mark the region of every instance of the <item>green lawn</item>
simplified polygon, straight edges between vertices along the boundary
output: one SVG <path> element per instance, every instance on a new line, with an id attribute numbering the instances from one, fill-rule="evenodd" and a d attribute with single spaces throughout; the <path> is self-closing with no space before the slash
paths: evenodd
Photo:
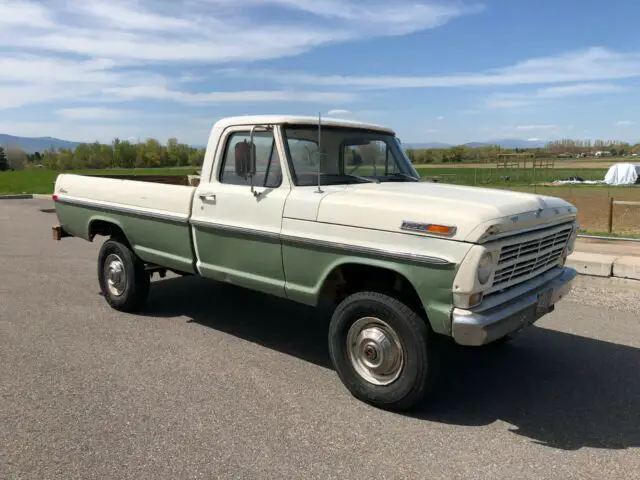
<path id="1" fill-rule="evenodd" d="M 577 176 L 587 180 L 602 180 L 607 169 L 539 169 L 535 171 L 530 169 L 445 168 L 422 168 L 418 167 L 417 170 L 423 179 L 429 180 L 436 179 L 441 182 L 465 185 L 473 185 L 497 187 L 513 187 L 550 182 L 554 180 Z M 0 172 L 0 194 L 33 193 L 47 194 L 52 192 L 55 179 L 60 172 L 41 169 L 28 170 L 11 172 Z M 193 173 L 198 169 L 193 167 L 182 167 L 180 168 L 85 170 L 69 171 L 64 173 L 127 175 L 137 174 L 142 175 L 184 175 Z M 367 175 L 365 168 L 359 168 L 354 174 Z"/>

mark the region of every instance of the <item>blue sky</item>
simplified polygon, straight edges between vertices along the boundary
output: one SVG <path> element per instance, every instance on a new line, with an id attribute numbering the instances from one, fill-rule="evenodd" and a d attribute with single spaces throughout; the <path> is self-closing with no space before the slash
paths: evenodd
<path id="1" fill-rule="evenodd" d="M 636 0 L 587 2 L 583 0 L 458 0 L 107 0 L 2 0 L 0 7 L 0 133 L 31 136 L 52 136 L 81 141 L 155 137 L 164 142 L 170 135 L 188 143 L 205 144 L 212 123 L 222 116 L 261 113 L 323 114 L 393 126 L 404 142 L 440 141 L 454 143 L 516 137 L 525 139 L 596 138 L 639 142 L 640 41 L 636 31 L 640 5 Z"/>

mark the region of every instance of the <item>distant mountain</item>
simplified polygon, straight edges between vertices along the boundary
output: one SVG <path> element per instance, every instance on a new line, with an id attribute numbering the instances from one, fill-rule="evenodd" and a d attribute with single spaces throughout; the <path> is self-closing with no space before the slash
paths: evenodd
<path id="1" fill-rule="evenodd" d="M 489 141 L 479 142 L 468 142 L 461 145 L 470 148 L 476 148 L 497 145 L 501 146 L 503 148 L 541 148 L 547 145 L 545 141 L 534 140 L 512 139 L 497 139 Z M 406 148 L 450 148 L 455 145 L 438 142 L 432 142 L 430 143 L 412 143 L 404 144 Z"/>
<path id="2" fill-rule="evenodd" d="M 4 147 L 11 146 L 16 146 L 28 153 L 43 152 L 47 149 L 54 148 L 54 149 L 65 148 L 69 148 L 74 149 L 79 143 L 50 137 L 21 137 L 4 134 L 0 134 L 0 145 Z"/>
<path id="3" fill-rule="evenodd" d="M 504 148 L 541 148 L 545 146 L 547 142 L 546 141 L 536 140 L 510 139 L 498 139 L 489 143 L 499 145 Z"/>
<path id="4" fill-rule="evenodd" d="M 454 145 L 438 142 L 429 142 L 425 143 L 411 143 L 403 144 L 404 148 L 415 149 L 419 149 L 442 148 L 450 148 Z"/>

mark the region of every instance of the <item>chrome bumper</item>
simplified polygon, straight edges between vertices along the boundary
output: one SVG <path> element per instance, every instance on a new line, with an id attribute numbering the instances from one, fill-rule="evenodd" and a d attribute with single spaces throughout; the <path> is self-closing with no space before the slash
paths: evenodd
<path id="1" fill-rule="evenodd" d="M 529 326 L 554 309 L 554 305 L 571 290 L 573 280 L 577 275 L 576 270 L 564 266 L 556 276 L 517 297 L 489 309 L 473 310 L 454 309 L 452 316 L 452 336 L 457 344 L 467 346 L 479 346 L 487 344 L 507 335 L 521 330 Z"/>

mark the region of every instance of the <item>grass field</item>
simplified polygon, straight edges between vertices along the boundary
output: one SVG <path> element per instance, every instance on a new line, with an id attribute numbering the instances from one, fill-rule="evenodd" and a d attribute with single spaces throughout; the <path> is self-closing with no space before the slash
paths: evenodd
<path id="1" fill-rule="evenodd" d="M 461 168 L 457 167 L 449 168 L 418 167 L 418 171 L 425 180 L 437 179 L 441 182 L 465 185 L 474 185 L 528 192 L 559 197 L 571 202 L 578 208 L 581 227 L 590 233 L 607 231 L 609 198 L 613 197 L 618 200 L 640 201 L 640 186 L 624 187 L 592 186 L 574 185 L 548 186 L 554 180 L 576 176 L 589 180 L 602 180 L 607 170 L 601 168 L 541 169 L 534 172 L 530 169 Z M 0 194 L 17 193 L 36 193 L 45 194 L 52 193 L 54 181 L 59 172 L 44 170 L 27 170 L 21 171 L 0 173 Z M 640 235 L 640 207 L 630 206 L 614 206 L 614 233 L 620 235 Z M 150 169 L 116 169 L 98 171 L 94 170 L 76 171 L 72 173 L 86 173 L 158 175 L 184 175 L 194 173 L 197 169 L 192 167 L 182 168 Z M 366 173 L 358 170 L 359 174 Z"/>

